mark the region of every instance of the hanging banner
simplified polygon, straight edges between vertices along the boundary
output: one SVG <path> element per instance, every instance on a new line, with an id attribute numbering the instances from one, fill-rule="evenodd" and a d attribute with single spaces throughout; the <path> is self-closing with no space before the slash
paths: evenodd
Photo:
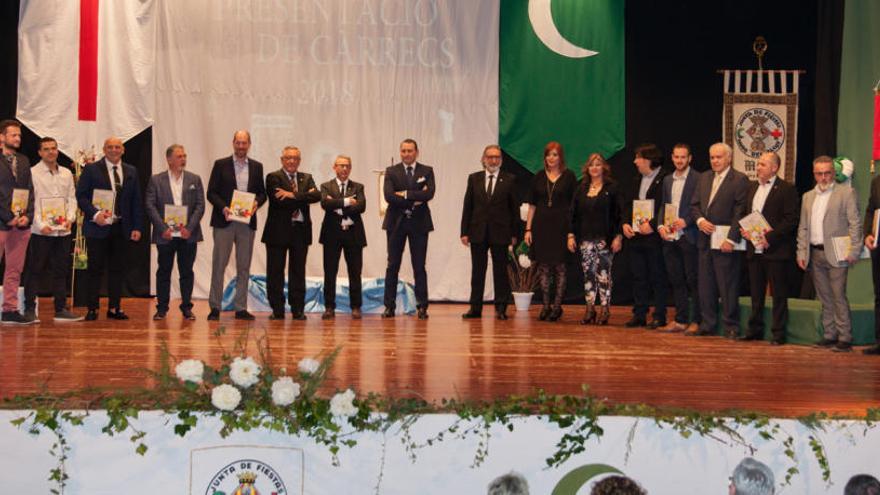
<path id="1" fill-rule="evenodd" d="M 793 183 L 795 179 L 799 74 L 797 70 L 773 71 L 725 70 L 724 77 L 723 141 L 733 148 L 733 167 L 747 175 L 751 181 L 756 179 L 755 166 L 760 155 L 765 152 L 775 152 L 780 156 L 781 164 L 778 174 L 786 180 Z"/>

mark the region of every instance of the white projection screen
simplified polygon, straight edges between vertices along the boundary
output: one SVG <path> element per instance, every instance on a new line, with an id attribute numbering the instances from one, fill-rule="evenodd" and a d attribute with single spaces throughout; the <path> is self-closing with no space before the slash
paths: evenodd
<path id="1" fill-rule="evenodd" d="M 383 277 L 386 263 L 386 240 L 379 212 L 380 188 L 377 172 L 399 159 L 398 145 L 403 138 L 413 138 L 419 143 L 419 161 L 435 168 L 438 189 L 431 206 L 436 229 L 429 238 L 428 259 L 429 296 L 433 300 L 467 300 L 469 293 L 470 253 L 459 241 L 461 203 L 468 173 L 479 170 L 483 146 L 497 141 L 499 1 L 385 0 L 169 0 L 157 2 L 155 113 L 153 137 L 154 172 L 165 171 L 164 149 L 173 142 L 186 146 L 189 170 L 200 174 L 206 187 L 214 159 L 231 155 L 233 131 L 247 128 L 252 135 L 251 157 L 264 163 L 264 173 L 279 169 L 281 149 L 288 144 L 301 148 L 303 160 L 300 170 L 313 174 L 318 185 L 334 176 L 331 167 L 337 153 L 353 157 L 352 179 L 366 185 L 367 210 L 364 216 L 368 241 L 364 257 L 364 278 Z M 210 282 L 212 239 L 209 224 L 210 204 L 201 225 L 205 233 L 196 262 L 195 297 L 207 297 Z M 322 252 L 317 240 L 323 212 L 318 204 L 312 206 L 314 242 L 308 253 L 307 275 L 322 276 Z M 267 211 L 261 210 L 251 274 L 265 273 L 265 247 L 259 241 Z M 412 282 L 408 251 L 401 272 L 401 280 Z M 227 269 L 227 282 L 234 274 L 233 261 Z"/>

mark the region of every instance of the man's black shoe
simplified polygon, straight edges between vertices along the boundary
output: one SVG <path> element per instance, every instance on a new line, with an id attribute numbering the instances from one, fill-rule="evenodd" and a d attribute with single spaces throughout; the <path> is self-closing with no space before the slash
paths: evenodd
<path id="1" fill-rule="evenodd" d="M 665 327 L 667 324 L 666 320 L 654 320 L 646 326 L 648 329 L 653 330 Z"/>
<path id="2" fill-rule="evenodd" d="M 107 318 L 115 320 L 127 320 L 130 318 L 122 310 L 117 308 L 116 310 L 107 310 Z"/>
<path id="3" fill-rule="evenodd" d="M 269 320 L 277 321 L 286 319 L 284 313 L 278 313 L 274 312 L 269 316 Z"/>
<path id="4" fill-rule="evenodd" d="M 333 308 L 326 308 L 323 314 L 322 315 L 322 320 L 328 320 L 335 319 L 335 309 Z"/>
<path id="5" fill-rule="evenodd" d="M 472 309 L 469 310 L 469 311 L 461 315 L 462 319 L 477 319 L 481 318 L 481 313 Z"/>
<path id="6" fill-rule="evenodd" d="M 218 321 L 220 318 L 220 310 L 216 308 L 211 308 L 211 309 L 207 317 L 207 320 L 212 321 Z"/>
<path id="7" fill-rule="evenodd" d="M 738 341 L 751 341 L 762 340 L 762 336 L 755 334 L 747 334 L 740 336 L 736 337 L 737 342 Z"/>
<path id="8" fill-rule="evenodd" d="M 292 319 L 300 321 L 307 320 L 307 318 L 303 312 L 293 312 L 292 315 Z"/>
<path id="9" fill-rule="evenodd" d="M 866 355 L 880 355 L 880 344 L 878 344 L 863 350 L 862 353 Z"/>
<path id="10" fill-rule="evenodd" d="M 850 342 L 846 342 L 840 341 L 833 347 L 831 349 L 832 352 L 838 352 L 843 353 L 852 351 L 852 346 Z"/>
<path id="11" fill-rule="evenodd" d="M 84 319 L 86 321 L 96 321 L 98 318 L 97 310 L 88 310 L 88 311 Z"/>
<path id="12" fill-rule="evenodd" d="M 234 317 L 236 320 L 251 321 L 255 320 L 255 319 L 254 315 L 253 315 L 246 310 L 238 310 L 240 311 L 236 311 Z"/>
<path id="13" fill-rule="evenodd" d="M 508 317 L 506 313 L 506 310 L 500 310 L 496 312 L 496 318 L 499 320 L 503 321 L 508 320 Z"/>
<path id="14" fill-rule="evenodd" d="M 166 317 L 167 313 L 164 311 L 158 311 L 153 315 L 152 319 L 155 321 L 164 320 Z"/>
<path id="15" fill-rule="evenodd" d="M 192 321 L 196 320 L 196 317 L 192 311 L 188 309 L 184 310 L 182 310 L 182 315 L 185 321 L 186 320 Z"/>
<path id="16" fill-rule="evenodd" d="M 418 308 L 417 313 L 417 318 L 420 320 L 424 320 L 428 319 L 428 317 L 427 308 L 421 307 L 423 308 Z"/>
<path id="17" fill-rule="evenodd" d="M 393 318 L 395 315 L 395 309 L 390 307 L 386 307 L 384 311 L 382 312 L 381 317 L 384 318 Z"/>
<path id="18" fill-rule="evenodd" d="M 784 343 L 786 343 L 784 339 L 774 339 L 771 341 L 771 345 L 774 346 L 781 346 L 786 344 Z"/>
<path id="19" fill-rule="evenodd" d="M 829 339 L 823 338 L 823 339 L 816 343 L 815 346 L 818 347 L 825 348 L 829 348 L 834 346 L 839 342 L 835 339 Z"/>
<path id="20" fill-rule="evenodd" d="M 634 317 L 623 324 L 627 328 L 645 327 L 647 323 L 644 319 L 641 319 Z"/>

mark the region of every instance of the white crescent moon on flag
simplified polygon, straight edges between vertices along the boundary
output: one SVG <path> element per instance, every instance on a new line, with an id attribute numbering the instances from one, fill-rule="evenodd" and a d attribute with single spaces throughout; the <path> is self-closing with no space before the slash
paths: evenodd
<path id="1" fill-rule="evenodd" d="M 575 45 L 564 38 L 558 30 L 552 18 L 551 5 L 551 0 L 529 0 L 528 8 L 529 18 L 532 26 L 539 39 L 551 50 L 563 56 L 571 58 L 583 58 L 596 55 L 599 53 L 594 51 Z"/>

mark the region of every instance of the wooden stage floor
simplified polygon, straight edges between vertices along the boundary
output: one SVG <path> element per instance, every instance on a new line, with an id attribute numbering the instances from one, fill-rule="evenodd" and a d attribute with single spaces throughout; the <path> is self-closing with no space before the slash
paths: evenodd
<path id="1" fill-rule="evenodd" d="M 327 389 L 351 387 L 360 394 L 372 391 L 399 397 L 488 399 L 509 394 L 527 394 L 541 387 L 549 393 L 580 394 L 582 384 L 588 384 L 592 394 L 616 403 L 639 403 L 713 411 L 732 409 L 759 411 L 784 418 L 819 411 L 844 414 L 863 414 L 867 408 L 880 407 L 880 357 L 862 355 L 858 350 L 844 355 L 805 346 L 772 347 L 766 342 L 737 342 L 719 337 L 689 337 L 621 326 L 629 316 L 629 307 L 614 307 L 610 327 L 579 326 L 582 306 L 566 306 L 562 323 L 536 322 L 537 305 L 528 314 L 512 312 L 508 322 L 497 321 L 488 306 L 482 320 L 461 320 L 464 304 L 432 304 L 427 322 L 406 315 L 387 320 L 371 314 L 356 322 L 343 313 L 331 321 L 322 321 L 319 314 L 310 314 L 307 322 L 269 322 L 267 314 L 258 314 L 251 327 L 267 333 L 275 363 L 293 369 L 301 357 L 312 357 L 343 346 L 327 383 Z M 144 384 L 143 368 L 155 369 L 159 364 L 161 342 L 166 341 L 172 354 L 179 359 L 196 358 L 217 365 L 224 348 L 231 349 L 235 338 L 249 322 L 234 321 L 232 313 L 223 313 L 220 323 L 206 321 L 207 302 L 198 300 L 195 309 L 198 321 L 186 322 L 174 308 L 165 321 L 152 322 L 153 300 L 128 298 L 122 305 L 132 319 L 126 322 L 107 321 L 103 313 L 97 322 L 53 323 L 51 319 L 30 327 L 0 326 L 0 399 L 36 391 L 45 383 L 53 392 L 74 389 L 87 385 L 125 387 Z M 213 330 L 224 325 L 228 333 L 218 341 Z M 43 299 L 40 305 L 50 308 L 51 300 Z"/>

